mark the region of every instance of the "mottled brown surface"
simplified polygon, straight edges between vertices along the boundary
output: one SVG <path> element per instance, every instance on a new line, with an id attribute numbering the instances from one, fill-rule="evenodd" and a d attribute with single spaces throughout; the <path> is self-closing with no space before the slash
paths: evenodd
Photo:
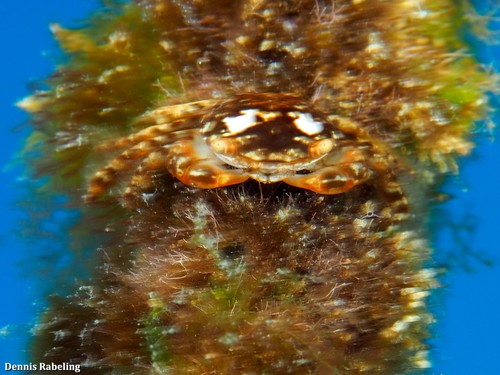
<path id="1" fill-rule="evenodd" d="M 33 361 L 79 363 L 84 374 L 399 374 L 425 371 L 430 366 L 425 341 L 432 318 L 425 307 L 426 298 L 436 283 L 427 263 L 430 253 L 426 239 L 426 220 L 431 194 L 444 173 L 456 170 L 455 157 L 468 153 L 473 122 L 485 115 L 488 77 L 472 58 L 453 53 L 464 45 L 455 32 L 467 16 L 450 1 L 312 0 L 268 1 L 199 1 L 141 0 L 97 16 L 89 27 L 73 31 L 54 26 L 56 36 L 71 57 L 48 81 L 50 88 L 19 103 L 32 114 L 35 129 L 24 150 L 36 177 L 50 177 L 38 191 L 41 199 L 63 193 L 83 213 L 72 234 L 72 251 L 83 246 L 93 253 L 97 242 L 102 244 L 94 257 L 75 265 L 82 268 L 100 264 L 71 296 L 54 298 L 37 326 L 32 348 Z M 252 179 L 225 188 L 199 189 L 182 184 L 171 173 L 190 165 L 204 120 L 225 118 L 218 111 L 230 102 L 232 114 L 238 98 L 296 98 L 306 113 L 319 114 L 347 146 L 324 158 L 345 171 L 342 194 L 320 194 L 283 183 L 262 184 Z M 234 165 L 212 170 L 215 158 L 208 158 L 210 168 L 198 171 L 210 186 L 223 186 L 213 175 L 235 172 Z M 276 145 L 270 132 L 248 144 L 287 151 L 286 144 Z M 355 177 L 358 163 L 366 167 L 366 175 Z M 184 152 L 172 153 L 176 146 Z"/>

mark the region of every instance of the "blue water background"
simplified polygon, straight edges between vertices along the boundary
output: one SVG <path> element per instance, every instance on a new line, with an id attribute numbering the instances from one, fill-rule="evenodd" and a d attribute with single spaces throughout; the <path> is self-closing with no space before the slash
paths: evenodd
<path id="1" fill-rule="evenodd" d="M 20 147 L 28 129 L 21 125 L 27 121 L 27 116 L 12 105 L 30 93 L 28 83 L 43 79 L 53 70 L 55 63 L 53 59 L 56 45 L 48 29 L 48 23 L 57 22 L 67 26 L 76 26 L 78 20 L 86 18 L 99 4 L 98 0 L 2 1 L 0 12 L 0 33 L 1 43 L 0 76 L 1 134 L 0 165 L 4 166 L 1 172 L 0 199 L 0 373 L 3 373 L 3 362 L 27 363 L 25 348 L 30 328 L 36 320 L 35 313 L 40 306 L 39 281 L 26 275 L 26 268 L 18 265 L 23 256 L 23 242 L 13 234 L 22 215 L 15 203 L 19 195 L 19 179 L 22 174 L 18 168 L 6 166 Z M 492 142 L 493 134 L 479 134 L 477 149 L 472 157 L 461 163 L 461 176 L 449 180 L 444 190 L 455 198 L 441 207 L 445 209 L 445 220 L 459 225 L 473 225 L 472 233 L 461 233 L 461 243 L 466 245 L 465 249 L 477 251 L 493 265 L 485 266 L 474 257 L 458 256 L 457 260 L 466 260 L 472 271 L 456 266 L 442 279 L 444 286 L 434 298 L 434 308 L 439 321 L 434 328 L 433 350 L 432 355 L 434 367 L 428 374 L 467 375 L 473 374 L 490 375 L 499 374 L 497 361 L 500 355 L 498 340 L 500 336 L 500 258 L 499 254 L 500 226 L 500 143 Z M 443 229 L 435 240 L 439 255 L 457 247 L 456 232 Z M 500 48 L 496 46 L 483 47 L 478 52 L 483 62 L 500 70 Z M 437 228 L 441 224 L 436 217 Z"/>

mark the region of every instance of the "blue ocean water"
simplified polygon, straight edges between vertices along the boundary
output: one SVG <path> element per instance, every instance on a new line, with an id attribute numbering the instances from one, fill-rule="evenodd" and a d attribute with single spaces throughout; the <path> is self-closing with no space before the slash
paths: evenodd
<path id="1" fill-rule="evenodd" d="M 478 147 L 472 157 L 461 163 L 461 176 L 450 179 L 443 190 L 453 196 L 452 200 L 440 207 L 445 216 L 435 215 L 436 227 L 444 227 L 435 237 L 438 256 L 444 259 L 449 250 L 459 248 L 476 251 L 480 255 L 469 256 L 463 255 L 447 260 L 452 268 L 442 279 L 443 287 L 433 300 L 435 312 L 439 320 L 434 329 L 435 337 L 432 341 L 434 367 L 430 374 L 466 375 L 473 374 L 492 375 L 498 373 L 497 359 L 500 353 L 497 339 L 500 335 L 500 251 L 500 226 L 496 220 L 500 211 L 500 143 L 492 142 L 493 134 L 478 134 Z M 27 128 L 22 126 L 27 120 L 27 116 L 12 105 L 30 93 L 29 84 L 47 76 L 54 68 L 53 52 L 56 47 L 48 28 L 48 23 L 57 22 L 67 26 L 77 25 L 77 20 L 86 18 L 99 4 L 99 0 L 24 0 L 3 3 L 0 14 L 0 34 L 2 50 L 0 65 L 2 132 L 0 155 L 0 165 L 5 166 L 2 171 L 0 189 L 0 373 L 3 373 L 3 362 L 26 363 L 26 346 L 30 328 L 35 321 L 35 313 L 40 306 L 39 281 L 27 274 L 27 269 L 19 264 L 23 256 L 23 242 L 14 235 L 22 215 L 15 202 L 19 195 L 21 171 L 14 166 L 8 166 L 27 133 Z M 493 46 L 482 46 L 478 53 L 484 63 L 500 70 L 500 48 Z M 461 231 L 460 242 L 456 238 L 457 231 L 450 231 L 440 220 L 455 226 L 471 227 L 471 232 Z M 485 258 L 491 265 L 483 265 L 478 258 Z M 459 266 L 464 259 L 469 267 Z"/>

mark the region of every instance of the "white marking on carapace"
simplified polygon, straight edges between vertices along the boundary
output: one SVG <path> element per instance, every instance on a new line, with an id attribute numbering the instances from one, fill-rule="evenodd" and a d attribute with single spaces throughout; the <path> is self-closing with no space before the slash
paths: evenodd
<path id="1" fill-rule="evenodd" d="M 267 112 L 261 111 L 259 111 L 258 114 L 261 119 L 265 122 L 267 122 L 275 119 L 281 116 L 281 112 L 273 112 L 265 111 Z"/>
<path id="2" fill-rule="evenodd" d="M 295 119 L 294 124 L 299 130 L 308 135 L 315 135 L 321 133 L 324 129 L 324 125 L 320 122 L 314 121 L 312 115 L 308 113 L 294 112 L 289 112 L 288 115 Z"/>
<path id="3" fill-rule="evenodd" d="M 225 117 L 222 121 L 227 127 L 229 131 L 230 135 L 238 134 L 243 132 L 249 128 L 258 124 L 256 116 L 259 111 L 258 109 L 249 109 L 247 110 L 243 110 L 239 112 L 243 115 L 232 117 Z"/>

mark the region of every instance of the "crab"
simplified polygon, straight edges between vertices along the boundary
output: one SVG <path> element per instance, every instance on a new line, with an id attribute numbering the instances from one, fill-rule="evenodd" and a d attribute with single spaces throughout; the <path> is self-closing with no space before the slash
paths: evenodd
<path id="1" fill-rule="evenodd" d="M 143 115 L 138 121 L 139 125 L 148 124 L 145 128 L 131 135 L 100 146 L 101 149 L 126 149 L 96 173 L 89 182 L 86 200 L 92 200 L 117 183 L 118 179 L 129 171 L 130 167 L 138 164 L 126 190 L 126 194 L 134 194 L 152 188 L 154 175 L 167 172 L 186 185 L 202 189 L 211 189 L 242 183 L 251 178 L 263 183 L 283 182 L 290 185 L 323 194 L 339 194 L 367 181 L 377 173 L 387 169 L 390 158 L 387 151 L 371 139 L 357 123 L 335 115 L 327 115 L 313 109 L 294 95 L 280 94 L 244 94 L 225 100 L 212 99 L 184 104 L 159 107 Z"/>

